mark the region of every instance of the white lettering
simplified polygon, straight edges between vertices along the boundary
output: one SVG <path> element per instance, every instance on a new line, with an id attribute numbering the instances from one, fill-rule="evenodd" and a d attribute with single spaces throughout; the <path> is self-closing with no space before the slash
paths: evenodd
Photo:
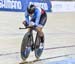
<path id="1" fill-rule="evenodd" d="M 4 8 L 17 9 L 22 9 L 22 6 L 21 1 L 17 1 L 17 0 L 16 1 L 12 0 L 0 0 L 0 8 Z"/>
<path id="2" fill-rule="evenodd" d="M 30 4 L 35 4 L 33 5 L 38 6 L 46 10 L 48 10 L 48 6 L 47 3 L 42 3 L 34 2 L 30 2 Z"/>
<path id="3" fill-rule="evenodd" d="M 17 6 L 18 9 L 22 9 L 22 6 L 20 1 L 18 1 Z"/>

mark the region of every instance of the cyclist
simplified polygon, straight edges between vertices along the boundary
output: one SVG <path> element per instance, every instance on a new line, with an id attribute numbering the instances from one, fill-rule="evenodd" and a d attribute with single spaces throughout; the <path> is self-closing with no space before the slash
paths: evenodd
<path id="1" fill-rule="evenodd" d="M 35 4 L 30 4 L 30 6 L 29 4 L 25 13 L 25 20 L 23 22 L 24 26 L 32 26 L 30 27 L 35 26 L 35 30 L 38 32 L 41 39 L 40 48 L 43 48 L 44 39 L 44 35 L 42 30 L 47 20 L 47 15 L 45 10 L 41 8 L 34 5 Z M 28 32 L 30 29 L 31 28 L 28 28 Z"/>

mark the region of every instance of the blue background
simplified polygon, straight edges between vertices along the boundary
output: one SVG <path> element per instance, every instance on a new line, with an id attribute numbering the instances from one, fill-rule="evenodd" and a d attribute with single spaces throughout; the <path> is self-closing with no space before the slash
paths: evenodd
<path id="1" fill-rule="evenodd" d="M 22 7 L 22 9 L 16 9 L 4 8 L 0 8 L 0 11 L 10 11 L 21 12 L 25 12 L 26 9 L 28 4 L 30 3 L 28 2 L 34 2 L 43 3 L 47 3 L 48 7 L 48 10 L 45 11 L 50 12 L 51 10 L 52 5 L 51 4 L 50 0 L 15 0 L 16 1 L 21 1 Z M 11 0 L 13 1 L 15 1 L 13 0 Z"/>

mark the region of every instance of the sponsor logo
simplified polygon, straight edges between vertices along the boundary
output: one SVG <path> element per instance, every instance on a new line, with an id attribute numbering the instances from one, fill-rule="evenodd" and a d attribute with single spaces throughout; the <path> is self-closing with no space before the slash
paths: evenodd
<path id="1" fill-rule="evenodd" d="M 7 8 L 12 9 L 22 9 L 22 6 L 21 1 L 13 0 L 0 0 L 0 8 L 2 8 L 9 9 Z"/>
<path id="2" fill-rule="evenodd" d="M 35 4 L 33 5 L 38 6 L 46 10 L 48 10 L 48 6 L 47 3 L 35 2 L 30 2 L 30 4 Z"/>

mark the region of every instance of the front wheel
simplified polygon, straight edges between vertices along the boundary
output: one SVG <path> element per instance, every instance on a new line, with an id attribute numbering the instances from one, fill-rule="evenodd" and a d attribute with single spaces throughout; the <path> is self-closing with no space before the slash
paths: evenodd
<path id="1" fill-rule="evenodd" d="M 31 48 L 29 45 L 31 41 L 30 40 L 29 33 L 26 33 L 23 38 L 21 48 L 21 57 L 23 61 L 24 59 L 24 61 L 28 58 Z"/>
<path id="2" fill-rule="evenodd" d="M 39 58 L 42 54 L 44 48 L 44 44 L 45 43 L 41 43 L 41 41 L 40 37 L 37 32 L 35 43 L 35 56 L 38 60 Z M 39 46 L 42 44 L 42 48 Z"/>

